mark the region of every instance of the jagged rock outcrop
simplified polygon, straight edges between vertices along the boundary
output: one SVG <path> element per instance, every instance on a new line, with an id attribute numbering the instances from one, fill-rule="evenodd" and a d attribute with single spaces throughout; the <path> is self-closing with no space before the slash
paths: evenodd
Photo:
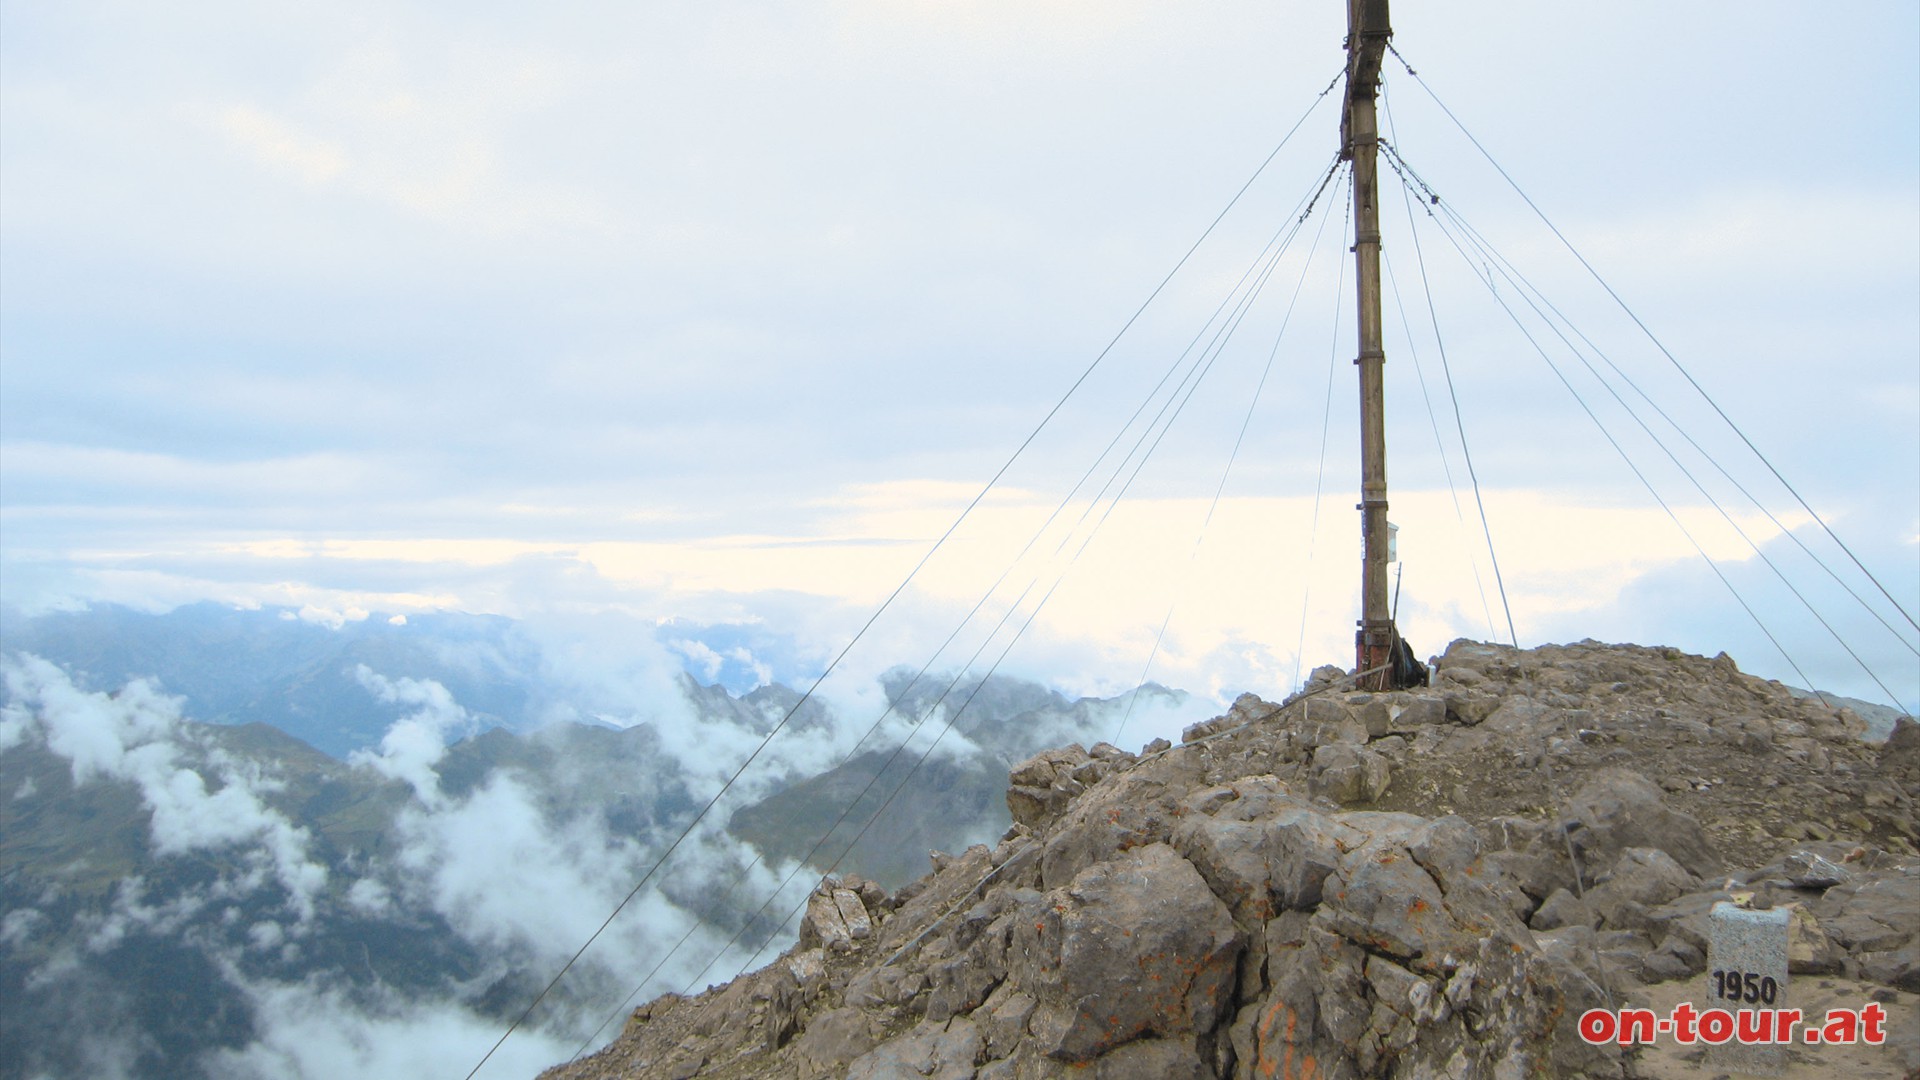
<path id="1" fill-rule="evenodd" d="M 1581 1041 L 1574 1022 L 1585 1008 L 1626 1003 L 1649 984 L 1699 976 L 1705 965 L 1707 910 L 1719 899 L 1793 908 L 1791 970 L 1880 983 L 1891 1015 L 1919 1015 L 1920 859 L 1912 848 L 1920 729 L 1904 721 L 1882 747 L 1861 743 L 1858 718 L 1740 673 L 1730 660 L 1587 642 L 1523 652 L 1459 641 L 1439 661 L 1433 690 L 1390 694 L 1341 693 L 1338 672 L 1320 669 L 1304 694 L 1283 705 L 1244 695 L 1227 714 L 1135 755 L 1107 745 L 1049 750 L 1013 767 L 1008 802 L 1015 823 L 998 845 L 935 858 L 935 872 L 893 895 L 860 880 L 826 881 L 809 901 L 797 948 L 772 965 L 691 999 L 670 996 L 641 1007 L 614 1045 L 549 1077 L 947 1077 L 962 1080 L 1586 1076 L 1637 1076 L 1631 1052 Z M 1920 1068 L 1920 1031 L 1903 1052 Z"/>

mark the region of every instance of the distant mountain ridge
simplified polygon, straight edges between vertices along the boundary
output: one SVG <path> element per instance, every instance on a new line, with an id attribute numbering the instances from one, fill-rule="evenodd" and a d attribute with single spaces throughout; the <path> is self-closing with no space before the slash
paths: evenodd
<path id="1" fill-rule="evenodd" d="M 442 684 L 484 725 L 529 729 L 536 690 L 537 655 L 515 634 L 510 618 L 449 613 L 414 615 L 398 625 L 381 615 L 332 627 L 301 619 L 292 609 L 242 609 L 205 601 L 156 615 L 110 604 L 22 619 L 7 628 L 5 651 L 37 654 L 71 671 L 80 685 L 93 690 L 113 689 L 137 678 L 158 678 L 166 691 L 184 697 L 194 718 L 213 724 L 267 723 L 337 758 L 377 744 L 393 717 L 354 680 L 352 672 L 361 663 L 385 675 L 431 679 Z M 456 642 L 476 646 L 454 661 L 449 646 Z"/>
<path id="2" fill-rule="evenodd" d="M 953 850 L 996 837 L 1011 821 L 1003 795 L 1010 766 L 1057 741 L 1117 736 L 1130 712 L 1180 707 L 1189 696 L 1153 683 L 1118 697 L 1071 699 L 1033 683 L 1010 679 L 970 680 L 954 685 L 945 704 L 939 702 L 948 679 L 914 684 L 909 670 L 895 669 L 880 680 L 900 716 L 937 717 L 970 702 L 954 726 L 959 735 L 952 752 L 921 761 L 923 748 L 933 745 L 938 728 L 905 747 L 906 752 L 869 751 L 819 775 L 799 782 L 733 814 L 728 829 L 771 857 L 804 860 L 814 869 L 856 873 L 895 888 L 924 874 L 930 849 Z"/>
<path id="3" fill-rule="evenodd" d="M 526 733 L 557 717 L 594 722 L 593 708 L 581 706 L 582 690 L 557 674 L 544 645 L 510 617 L 452 612 L 371 615 L 334 624 L 312 621 L 291 607 L 245 609 L 204 601 L 155 614 L 108 603 L 26 617 L 0 609 L 0 652 L 39 655 L 72 672 L 78 686 L 97 691 L 113 690 L 136 678 L 156 679 L 166 692 L 185 698 L 188 714 L 208 724 L 269 723 L 338 759 L 378 745 L 392 719 L 391 711 L 368 694 L 354 673 L 361 665 L 386 677 L 430 680 L 444 686 L 483 730 L 495 726 Z M 799 695 L 774 681 L 812 675 L 791 642 L 760 626 L 669 620 L 650 626 L 652 639 L 633 650 L 657 652 L 687 674 L 686 690 L 714 708 L 759 710 L 777 698 L 789 707 Z"/>

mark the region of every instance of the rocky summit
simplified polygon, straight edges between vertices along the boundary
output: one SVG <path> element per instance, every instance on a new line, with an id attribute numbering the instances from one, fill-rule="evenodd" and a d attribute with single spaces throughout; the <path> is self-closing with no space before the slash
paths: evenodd
<path id="1" fill-rule="evenodd" d="M 855 877 L 823 880 L 809 903 L 796 947 L 771 965 L 693 997 L 665 996 L 635 1010 L 620 1038 L 595 1055 L 545 1073 L 548 1078 L 664 1077 L 994 1080 L 1678 1075 L 1654 1048 L 1587 1045 L 1575 1030 L 1584 1009 L 1649 1003 L 1704 978 L 1707 911 L 1719 899 L 1790 910 L 1792 985 L 1884 1002 L 1890 1040 L 1845 1069 L 1851 1075 L 1915 1075 L 1920 1047 L 1920 859 L 1915 850 L 1920 728 L 1903 719 L 1878 743 L 1853 711 L 1741 673 L 1729 658 L 1588 642 L 1523 651 L 1460 640 L 1438 658 L 1431 690 L 1350 693 L 1347 675 L 1327 667 L 1285 704 L 1243 695 L 1227 714 L 1133 754 L 1105 744 L 1045 751 L 1013 768 L 1007 799 L 1014 823 L 997 846 L 932 856 L 932 873 L 893 893 Z M 1795 1047 L 1788 1069 L 1835 1075 L 1836 1064 Z"/>

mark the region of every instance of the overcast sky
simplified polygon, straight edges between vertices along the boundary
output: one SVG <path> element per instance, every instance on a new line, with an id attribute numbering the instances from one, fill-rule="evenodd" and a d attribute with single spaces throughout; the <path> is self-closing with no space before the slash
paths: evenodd
<path id="1" fill-rule="evenodd" d="M 1341 67 L 1344 4 L 1010 2 L 499 5 L 345 1 L 326 5 L 14 3 L 0 9 L 0 599 L 26 612 L 78 601 L 288 603 L 322 619 L 446 608 L 544 618 L 594 614 L 765 621 L 824 659 L 862 623 L 1101 350 Z M 1394 39 L 1405 58 L 1907 609 L 1920 609 L 1920 8 L 1889 3 L 1399 4 Z M 1423 257 L 1522 642 L 1592 637 L 1730 651 L 1749 670 L 1880 699 L 1886 695 L 1562 349 L 1555 358 L 1788 653 L 1777 653 L 1437 230 L 1412 247 L 1406 205 L 1386 189 L 1391 494 L 1406 574 L 1400 619 L 1420 650 L 1506 628 L 1441 466 L 1466 483 L 1419 274 Z M 1315 248 L 1313 219 L 1150 463 L 1008 664 L 1071 689 L 1113 690 L 1136 681 L 1171 610 L 1153 675 L 1199 691 L 1285 693 L 1299 663 L 1350 662 L 1356 552 L 1352 316 L 1335 308 L 1345 254 L 1337 215 Z M 1391 135 L 1409 163 L 1768 508 L 1772 521 L 1704 466 L 1707 487 L 1902 702 L 1920 697 L 1916 635 L 1602 293 L 1396 61 L 1388 62 Z M 911 590 L 865 666 L 923 661 L 1098 454 L 1334 156 L 1338 97 L 1329 97 Z M 1201 529 L 1269 354 L 1274 362 L 1218 509 Z M 1868 614 L 1781 533 L 1792 528 L 1876 608 Z"/>

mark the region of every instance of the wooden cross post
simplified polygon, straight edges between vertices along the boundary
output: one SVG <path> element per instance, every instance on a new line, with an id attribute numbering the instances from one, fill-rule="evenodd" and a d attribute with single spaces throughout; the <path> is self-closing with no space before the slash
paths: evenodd
<path id="1" fill-rule="evenodd" d="M 1348 0 L 1349 18 L 1347 88 L 1343 125 L 1344 154 L 1352 164 L 1357 288 L 1362 485 L 1360 505 L 1363 536 L 1362 611 L 1356 638 L 1357 670 L 1364 672 L 1390 664 L 1394 632 L 1388 594 L 1389 537 L 1384 419 L 1379 217 L 1377 172 L 1378 140 L 1376 105 L 1380 69 L 1391 33 L 1388 0 Z M 1392 672 L 1387 670 L 1362 680 L 1361 688 L 1386 689 L 1392 685 Z"/>

